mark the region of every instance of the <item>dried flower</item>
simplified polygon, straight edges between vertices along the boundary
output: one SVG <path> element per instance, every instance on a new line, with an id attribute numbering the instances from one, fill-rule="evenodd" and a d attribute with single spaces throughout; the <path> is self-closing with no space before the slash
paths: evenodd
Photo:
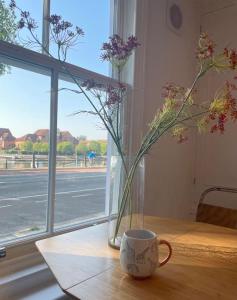
<path id="1" fill-rule="evenodd" d="M 235 69 L 237 64 L 237 54 L 235 49 L 228 50 L 226 47 L 224 50 L 224 56 L 228 59 L 230 66 L 231 69 Z"/>
<path id="2" fill-rule="evenodd" d="M 84 80 L 81 84 L 81 86 L 85 88 L 86 90 L 97 89 L 101 89 L 105 87 L 101 84 L 96 83 L 94 80 L 95 79 L 86 79 L 88 80 Z"/>
<path id="3" fill-rule="evenodd" d="M 178 96 L 184 96 L 185 92 L 185 88 L 181 86 L 176 85 L 172 83 L 167 83 L 163 88 L 162 96 L 165 98 L 176 98 Z"/>
<path id="4" fill-rule="evenodd" d="M 15 0 L 11 0 L 9 6 L 11 10 L 14 10 L 16 8 L 16 4 Z"/>
<path id="5" fill-rule="evenodd" d="M 214 43 L 209 37 L 206 33 L 201 33 L 199 40 L 199 42 L 197 52 L 197 58 L 201 60 L 204 60 L 212 58 L 214 54 L 215 45 Z"/>
<path id="6" fill-rule="evenodd" d="M 122 99 L 120 92 L 120 89 L 112 86 L 111 85 L 107 87 L 107 98 L 105 102 L 105 106 L 106 105 L 111 108 L 114 105 L 118 103 L 121 103 Z"/>
<path id="7" fill-rule="evenodd" d="M 118 67 L 122 67 L 126 62 L 128 58 L 132 53 L 134 49 L 135 49 L 140 45 L 137 40 L 137 38 L 133 36 L 129 36 L 126 42 L 118 35 L 116 34 L 110 37 L 109 38 L 109 42 L 103 44 L 102 49 L 104 52 L 101 56 L 102 60 L 106 60 L 111 62 L 113 64 Z"/>

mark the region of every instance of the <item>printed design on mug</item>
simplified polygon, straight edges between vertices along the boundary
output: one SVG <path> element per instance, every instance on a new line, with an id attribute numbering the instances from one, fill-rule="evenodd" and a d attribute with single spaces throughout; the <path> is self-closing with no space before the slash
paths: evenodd
<path id="1" fill-rule="evenodd" d="M 151 254 L 156 255 L 157 251 L 157 244 L 156 240 L 153 244 L 152 242 L 151 249 Z"/>
<path id="2" fill-rule="evenodd" d="M 148 257 L 147 261 L 149 262 L 150 266 L 150 273 L 154 273 L 153 272 L 156 268 L 157 267 L 157 263 L 154 261 L 149 257 Z"/>
<path id="3" fill-rule="evenodd" d="M 127 261 L 131 262 L 129 263 L 131 264 L 135 264 L 135 251 L 129 244 L 127 240 L 126 242 L 127 246 L 126 250 L 128 251 L 126 251 Z"/>
<path id="4" fill-rule="evenodd" d="M 137 265 L 135 264 L 127 264 L 127 268 L 128 272 L 133 273 L 131 274 L 135 274 L 139 273 L 139 269 Z"/>
<path id="5" fill-rule="evenodd" d="M 148 247 L 146 248 L 140 253 L 136 255 L 136 263 L 139 264 L 145 264 L 146 262 L 145 258 L 146 254 L 149 250 L 150 248 Z"/>

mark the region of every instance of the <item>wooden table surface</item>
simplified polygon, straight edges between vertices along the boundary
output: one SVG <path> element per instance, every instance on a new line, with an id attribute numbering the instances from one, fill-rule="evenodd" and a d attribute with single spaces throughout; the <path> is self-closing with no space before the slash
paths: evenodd
<path id="1" fill-rule="evenodd" d="M 170 261 L 163 268 L 158 268 L 154 276 L 143 280 L 137 280 L 121 272 L 119 262 L 119 251 L 110 248 L 107 243 L 107 223 L 76 231 L 39 241 L 36 244 L 63 291 L 68 294 L 80 299 L 96 300 L 121 299 L 135 300 L 139 299 L 148 300 L 158 299 L 187 300 L 237 299 L 237 230 L 207 224 L 169 219 L 163 219 L 155 217 L 145 217 L 145 228 L 152 230 L 158 234 L 160 238 L 170 241 L 173 248 L 173 255 Z M 161 251 L 161 256 L 166 254 L 165 246 Z"/>

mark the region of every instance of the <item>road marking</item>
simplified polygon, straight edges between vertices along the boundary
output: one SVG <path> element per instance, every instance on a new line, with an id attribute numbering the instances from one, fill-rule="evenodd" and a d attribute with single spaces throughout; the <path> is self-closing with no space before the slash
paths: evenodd
<path id="1" fill-rule="evenodd" d="M 84 176 L 75 176 L 71 177 L 57 178 L 57 174 L 56 176 L 56 180 L 62 180 L 77 179 L 82 179 L 95 178 L 106 177 L 106 175 L 102 175 L 90 176 L 82 177 Z"/>
<path id="2" fill-rule="evenodd" d="M 35 201 L 35 203 L 47 202 L 47 200 L 37 200 L 39 201 Z"/>
<path id="3" fill-rule="evenodd" d="M 7 182 L 0 182 L 0 184 L 5 184 Z"/>
<path id="4" fill-rule="evenodd" d="M 14 198 L 10 198 L 0 199 L 0 203 L 2 201 L 14 201 L 21 200 L 17 197 L 15 198 L 14 196 Z"/>
<path id="5" fill-rule="evenodd" d="M 85 194 L 81 195 L 77 195 L 71 197 L 73 198 L 78 198 L 82 197 L 91 196 L 94 194 Z"/>
<path id="6" fill-rule="evenodd" d="M 8 205 L 4 206 L 0 206 L 0 210 L 2 208 L 11 207 L 13 205 Z"/>
<path id="7" fill-rule="evenodd" d="M 105 188 L 96 188 L 92 189 L 87 189 L 74 191 L 60 192 L 56 193 L 56 195 L 67 194 L 79 192 L 84 192 L 98 190 L 105 190 Z"/>
<path id="8" fill-rule="evenodd" d="M 33 198 L 39 197 L 48 196 L 48 194 L 40 194 L 36 195 L 23 196 L 15 198 L 10 198 L 0 199 L 0 203 L 1 201 L 14 200 L 19 200 Z M 90 191 L 101 190 L 105 190 L 105 188 L 95 188 L 93 189 L 74 190 L 72 191 L 60 192 L 56 193 L 56 195 L 60 195 L 74 193 L 86 192 Z"/>

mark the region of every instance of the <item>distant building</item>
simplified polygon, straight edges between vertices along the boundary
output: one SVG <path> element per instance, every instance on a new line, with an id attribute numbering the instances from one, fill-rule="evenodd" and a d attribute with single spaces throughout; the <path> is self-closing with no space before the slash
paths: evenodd
<path id="1" fill-rule="evenodd" d="M 27 134 L 19 138 L 16 138 L 15 140 L 15 144 L 16 148 L 18 148 L 19 149 L 21 144 L 27 142 L 25 141 L 29 141 L 33 143 L 37 142 L 37 135 L 35 134 Z"/>
<path id="2" fill-rule="evenodd" d="M 78 140 L 74 137 L 72 135 L 69 131 L 60 131 L 58 137 L 58 142 L 64 142 L 66 141 L 74 144 L 78 144 Z"/>
<path id="3" fill-rule="evenodd" d="M 49 141 L 49 129 L 40 129 L 38 130 L 34 133 L 37 137 L 37 141 L 48 143 Z"/>
<path id="4" fill-rule="evenodd" d="M 21 144 L 22 144 L 28 141 L 34 143 L 38 142 L 49 143 L 49 137 L 50 133 L 49 129 L 38 129 L 35 133 L 31 134 L 27 134 L 21 137 L 17 138 L 14 137 L 11 132 L 8 128 L 0 128 L 0 149 L 9 149 L 15 147 L 19 149 Z M 68 131 L 60 131 L 58 128 L 57 133 L 57 142 L 69 142 L 75 145 L 79 143 L 78 139 L 72 136 L 72 134 Z"/>
<path id="5" fill-rule="evenodd" d="M 15 138 L 12 134 L 10 130 L 7 128 L 0 128 L 0 149 L 10 149 L 14 147 L 15 145 Z"/>

